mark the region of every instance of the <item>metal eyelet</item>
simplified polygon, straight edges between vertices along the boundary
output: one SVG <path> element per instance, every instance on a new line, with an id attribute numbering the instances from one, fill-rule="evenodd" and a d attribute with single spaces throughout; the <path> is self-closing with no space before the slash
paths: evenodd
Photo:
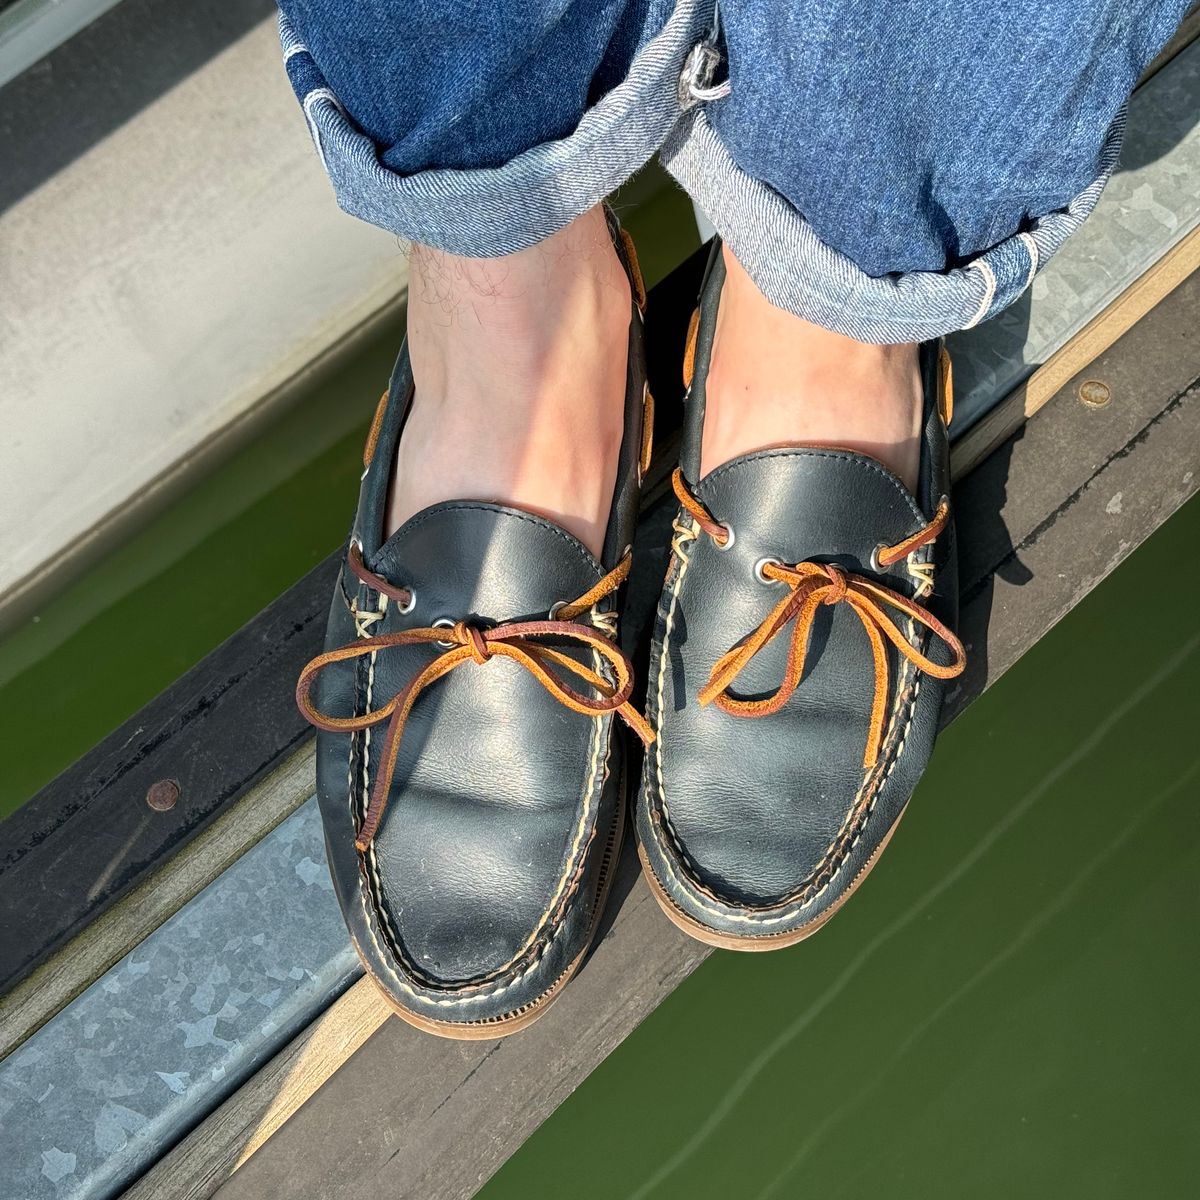
<path id="1" fill-rule="evenodd" d="M 550 608 L 547 615 L 547 619 L 554 620 L 560 611 L 567 606 L 568 602 L 563 600 L 558 600 Z"/>
<path id="2" fill-rule="evenodd" d="M 886 543 L 879 543 L 872 551 L 869 561 L 869 565 L 871 570 L 876 573 L 883 573 L 887 568 L 880 563 L 879 558 L 880 552 L 888 548 Z"/>
<path id="3" fill-rule="evenodd" d="M 768 585 L 779 582 L 768 577 L 764 572 L 764 568 L 768 565 L 773 565 L 778 566 L 782 565 L 780 560 L 776 558 L 768 556 L 759 559 L 754 566 L 754 575 L 759 582 Z"/>
<path id="4" fill-rule="evenodd" d="M 456 623 L 453 619 L 446 617 L 441 617 L 431 622 L 431 627 L 436 628 L 453 628 Z M 456 643 L 449 641 L 436 640 L 435 645 L 448 649 L 455 647 Z"/>
<path id="5" fill-rule="evenodd" d="M 416 606 L 417 598 L 415 589 L 410 587 L 406 589 L 409 595 L 408 602 L 402 606 L 398 604 L 396 610 L 399 615 L 406 615 L 412 612 Z"/>
<path id="6" fill-rule="evenodd" d="M 726 540 L 722 543 L 713 538 L 713 544 L 718 551 L 724 552 L 730 549 L 735 544 L 736 536 L 733 527 L 723 522 L 718 525 L 726 533 Z"/>

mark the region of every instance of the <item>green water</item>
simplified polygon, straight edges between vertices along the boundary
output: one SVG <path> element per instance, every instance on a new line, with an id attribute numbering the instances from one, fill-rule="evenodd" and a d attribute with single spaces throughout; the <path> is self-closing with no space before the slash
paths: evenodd
<path id="1" fill-rule="evenodd" d="M 345 540 L 357 495 L 363 441 L 378 397 L 389 375 L 403 329 L 400 321 L 321 383 L 267 430 L 162 512 L 85 575 L 61 587 L 34 617 L 0 642 L 0 724 L 7 746 L 21 747 L 21 754 L 6 754 L 0 774 L 0 818 L 7 815 L 228 637 Z M 648 287 L 658 280 L 697 245 L 689 202 L 660 171 L 648 170 L 625 186 L 616 201 L 637 242 Z"/>
<path id="2" fill-rule="evenodd" d="M 480 1193 L 483 1200 L 571 1195 L 572 1200 L 763 1200 L 780 1197 L 1013 1200 L 1018 1197 L 1169 1199 L 1195 1196 L 1200 1158 L 1200 1041 L 1194 1008 L 1200 987 L 1200 742 L 1198 726 L 1200 503 L 1192 502 L 950 727 L 884 860 L 842 913 L 813 939 L 789 950 L 755 956 L 718 951 L 611 1055 Z"/>

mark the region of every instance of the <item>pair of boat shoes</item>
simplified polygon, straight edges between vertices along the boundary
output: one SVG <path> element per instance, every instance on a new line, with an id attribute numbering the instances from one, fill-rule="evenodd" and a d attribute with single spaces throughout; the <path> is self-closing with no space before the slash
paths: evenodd
<path id="1" fill-rule="evenodd" d="M 325 652 L 304 668 L 296 691 L 301 710 L 318 729 L 318 791 L 332 877 L 356 950 L 389 1002 L 407 1022 L 439 1035 L 476 1040 L 516 1032 L 542 1014 L 578 968 L 594 935 L 623 840 L 628 786 L 626 738 L 636 735 L 646 746 L 636 807 L 637 846 L 646 878 L 665 915 L 690 934 L 715 946 L 760 951 L 796 943 L 830 919 L 870 870 L 895 828 L 933 747 L 944 681 L 964 667 L 963 649 L 953 633 L 957 592 L 948 474 L 949 363 L 939 342 L 921 347 L 925 402 L 919 486 L 915 496 L 879 462 L 848 450 L 794 446 L 746 454 L 699 478 L 706 381 L 724 272 L 719 246 L 714 247 L 688 344 L 686 422 L 674 487 L 679 504 L 651 650 L 645 714 L 632 704 L 633 671 L 616 638 L 651 436 L 641 317 L 644 295 L 630 243 L 613 220 L 612 234 L 633 285 L 624 437 L 602 557 L 551 521 L 513 507 L 470 500 L 440 503 L 418 513 L 385 541 L 383 522 L 396 448 L 414 392 L 407 350 L 403 348 L 370 432 L 358 511 L 331 605 Z"/>

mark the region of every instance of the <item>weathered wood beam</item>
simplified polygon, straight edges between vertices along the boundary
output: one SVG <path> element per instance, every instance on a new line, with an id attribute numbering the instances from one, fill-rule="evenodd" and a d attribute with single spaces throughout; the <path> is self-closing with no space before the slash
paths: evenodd
<path id="1" fill-rule="evenodd" d="M 995 451 L 1022 423 L 1041 409 L 1071 378 L 1134 326 L 1146 313 L 1200 266 L 1200 227 L 1195 228 L 1179 242 L 1010 394 L 1005 401 L 985 416 L 953 445 L 952 460 L 956 475 L 964 475 Z"/>
<path id="2" fill-rule="evenodd" d="M 126 1193 L 127 1200 L 197 1200 L 219 1193 L 226 1200 L 284 1194 L 298 1176 L 315 1196 L 455 1200 L 470 1196 L 604 1058 L 709 953 L 662 919 L 627 848 L 615 885 L 610 925 L 586 967 L 549 1014 L 519 1037 L 494 1043 L 453 1043 L 431 1038 L 385 1016 L 384 1005 L 364 982 L 348 993 Z M 1194 335 L 1200 303 L 1200 274 L 1191 275 L 1139 323 L 1060 389 L 973 471 L 958 470 L 955 497 L 962 549 L 962 630 L 972 655 L 969 672 L 947 699 L 947 722 L 1001 675 L 1194 492 L 1200 473 L 1200 340 Z M 649 513 L 643 532 L 638 604 L 644 608 L 663 566 L 672 505 L 664 501 Z M 1103 387 L 1086 389 L 1087 398 L 1110 397 L 1101 408 L 1083 403 L 1078 389 L 1085 380 Z"/>

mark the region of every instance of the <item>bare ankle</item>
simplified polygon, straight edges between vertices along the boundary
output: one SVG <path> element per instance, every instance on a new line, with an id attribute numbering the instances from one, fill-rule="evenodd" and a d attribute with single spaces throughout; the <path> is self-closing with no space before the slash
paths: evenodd
<path id="1" fill-rule="evenodd" d="M 770 305 L 726 248 L 727 278 L 723 289 L 706 395 L 703 468 L 705 472 L 737 455 L 782 444 L 836 446 L 871 455 L 893 470 L 911 491 L 916 482 L 922 397 L 916 345 L 883 346 L 859 342 L 811 323 Z"/>
<path id="2" fill-rule="evenodd" d="M 468 498 L 508 503 L 540 512 L 568 528 L 596 552 L 603 541 L 623 425 L 625 372 L 631 302 L 629 282 L 614 250 L 603 212 L 598 207 L 536 247 L 496 260 L 465 259 L 414 246 L 408 328 L 415 387 L 414 408 L 399 449 L 388 519 L 389 533 L 419 509 L 442 500 Z"/>

